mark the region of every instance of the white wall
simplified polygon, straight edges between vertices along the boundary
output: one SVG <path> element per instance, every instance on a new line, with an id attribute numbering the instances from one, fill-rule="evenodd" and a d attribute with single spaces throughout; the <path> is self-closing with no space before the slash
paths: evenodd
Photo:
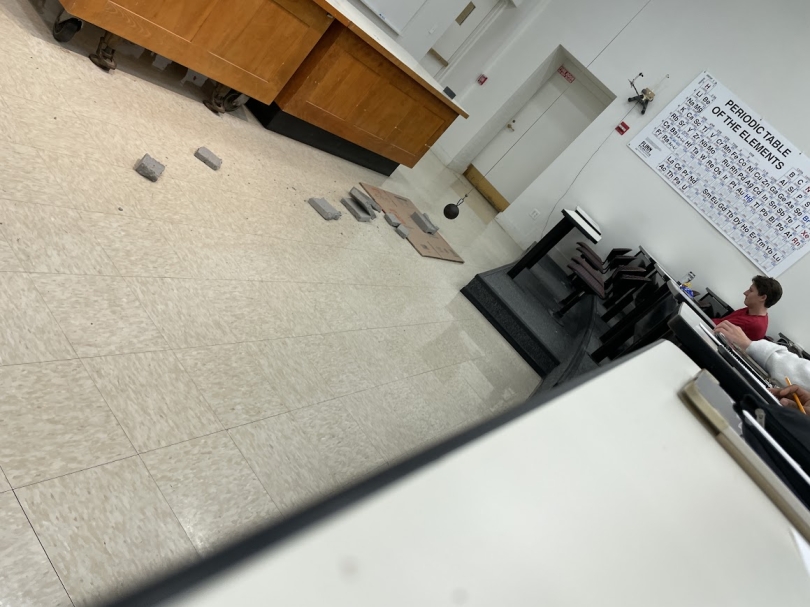
<path id="1" fill-rule="evenodd" d="M 435 77 L 438 72 L 444 67 L 444 64 L 431 54 L 427 53 L 419 62 L 431 75 Z"/>
<path id="2" fill-rule="evenodd" d="M 515 39 L 515 33 L 528 23 L 533 12 L 539 10 L 549 2 L 549 0 L 525 0 L 517 7 L 509 5 L 486 31 L 476 43 L 474 47 L 461 59 L 442 77 L 442 82 L 458 93 L 465 93 L 474 86 L 478 86 L 476 80 L 479 75 L 486 72 L 493 59 L 501 48 Z"/>
<path id="3" fill-rule="evenodd" d="M 608 2 L 597 0 L 546 0 L 535 3 L 526 3 L 513 11 L 524 11 L 529 9 L 505 46 L 500 48 L 488 62 L 478 68 L 489 77 L 485 85 L 454 89 L 459 91 L 458 103 L 471 115 L 467 120 L 457 120 L 433 147 L 434 151 L 455 170 L 464 170 L 468 162 L 477 155 L 487 142 L 476 140 L 477 133 L 496 115 L 498 123 L 512 117 L 499 114 L 504 106 L 508 106 L 511 98 L 533 74 L 539 65 L 561 45 L 586 66 L 612 39 L 647 0 L 612 0 Z M 515 114 L 511 108 L 506 114 Z"/>
<path id="4" fill-rule="evenodd" d="M 468 4 L 469 0 L 427 0 L 410 21 L 401 31 L 400 36 L 385 25 L 385 22 L 378 18 L 375 13 L 359 0 L 350 0 L 351 3 L 358 7 L 388 33 L 405 49 L 419 61 L 454 21 L 463 8 Z"/>
<path id="5" fill-rule="evenodd" d="M 376 24 L 382 28 L 384 32 L 393 38 L 398 40 L 398 34 L 392 29 L 381 19 L 377 16 L 375 12 L 360 0 L 349 0 L 350 3 L 359 9 L 362 13 Z"/>
<path id="6" fill-rule="evenodd" d="M 741 305 L 741 293 L 757 270 L 746 258 L 628 149 L 628 141 L 701 71 L 707 69 L 784 134 L 797 147 L 810 153 L 810 120 L 806 119 L 810 85 L 804 61 L 810 54 L 810 4 L 805 0 L 620 0 L 552 0 L 526 31 L 493 60 L 488 84 L 474 89 L 458 101 L 472 114 L 470 121 L 457 121 L 438 143 L 451 162 L 475 137 L 477 129 L 492 117 L 535 67 L 558 43 L 563 45 L 619 97 L 497 220 L 523 247 L 538 239 L 555 204 L 550 227 L 557 219 L 560 208 L 581 204 L 601 225 L 606 237 L 599 249 L 644 244 L 677 276 L 691 269 L 698 274 L 697 287 L 708 284 L 732 305 Z M 784 300 L 772 311 L 770 335 L 782 329 L 800 342 L 810 343 L 810 317 L 803 302 L 810 300 L 810 256 L 779 276 L 785 291 Z M 624 138 L 614 133 L 586 167 L 563 200 L 557 202 L 598 147 L 629 109 L 627 80 L 641 71 L 645 72 L 644 86 L 652 85 L 669 73 L 671 78 L 656 91 L 657 97 L 644 118 L 636 109 L 626 121 L 632 129 Z M 539 220 L 530 219 L 532 208 L 541 211 Z"/>
<path id="7" fill-rule="evenodd" d="M 509 201 L 515 201 L 528 186 L 565 150 L 606 107 L 605 101 L 597 97 L 585 84 L 585 80 L 579 77 L 575 82 L 567 86 L 561 86 L 553 91 L 558 95 L 545 112 L 541 111 L 526 134 L 513 144 L 511 148 L 486 176 L 489 182 Z M 568 84 L 562 76 L 555 73 L 551 80 Z"/>
<path id="8" fill-rule="evenodd" d="M 475 0 L 473 4 L 474 8 L 467 16 L 462 23 L 452 22 L 443 35 L 433 44 L 432 48 L 445 59 L 451 58 L 489 15 L 500 0 Z"/>
<path id="9" fill-rule="evenodd" d="M 468 4 L 469 0 L 428 0 L 403 30 L 398 42 L 412 54 L 417 60 L 421 59 L 454 21 L 463 8 Z"/>

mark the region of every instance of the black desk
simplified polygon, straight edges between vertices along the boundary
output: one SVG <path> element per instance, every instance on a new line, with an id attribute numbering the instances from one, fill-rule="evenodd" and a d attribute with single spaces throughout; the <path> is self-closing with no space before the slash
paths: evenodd
<path id="1" fill-rule="evenodd" d="M 701 299 L 701 301 L 706 301 L 712 308 L 712 310 L 720 316 L 726 316 L 735 310 L 730 306 L 715 293 L 711 289 L 707 288 L 706 293 Z M 713 302 L 717 304 L 717 309 L 715 309 Z"/>
<path id="2" fill-rule="evenodd" d="M 632 300 L 636 294 L 636 290 L 630 290 L 616 299 L 606 301 L 606 308 L 605 313 L 601 317 L 603 321 L 608 322 L 621 312 Z M 659 275 L 667 279 L 669 275 L 658 263 L 643 246 L 639 246 L 639 252 L 636 257 L 641 257 L 645 265 L 648 269 L 647 273 L 642 276 L 652 280 L 655 275 Z M 606 337 L 602 336 L 603 341 Z"/>
<path id="3" fill-rule="evenodd" d="M 719 340 L 703 318 L 696 314 L 694 308 L 684 303 L 670 321 L 670 325 L 679 342 L 680 348 L 698 365 L 706 369 L 702 373 L 710 385 L 716 382 L 734 403 L 731 410 L 718 411 L 725 421 L 719 424 L 711 421 L 710 416 L 703 420 L 722 432 L 727 422 L 727 430 L 739 434 L 761 460 L 754 463 L 767 465 L 806 508 L 810 508 L 810 478 L 803 469 L 791 456 L 787 447 L 790 441 L 777 440 L 777 436 L 768 434 L 769 423 L 761 425 L 753 415 L 759 409 L 764 409 L 767 421 L 768 409 L 780 407 L 779 401 L 770 392 L 770 383 L 765 372 L 747 355 L 727 346 Z M 696 401 L 685 392 L 681 394 L 691 399 L 694 407 Z M 697 410 L 703 409 L 698 405 Z"/>
<path id="4" fill-rule="evenodd" d="M 673 315 L 671 314 L 661 320 L 647 331 L 628 347 L 620 353 L 623 356 L 645 347 L 661 339 L 665 338 L 672 333 L 669 324 Z M 685 306 L 692 310 L 693 314 L 709 327 L 714 327 L 714 323 L 695 299 L 686 294 L 674 280 L 668 280 L 667 286 L 671 296 L 677 304 Z"/>
<path id="5" fill-rule="evenodd" d="M 639 246 L 639 251 L 650 263 L 654 265 L 658 264 L 656 258 L 651 255 L 643 246 Z"/>
<path id="6" fill-rule="evenodd" d="M 601 235 L 591 224 L 576 211 L 563 209 L 562 213 L 564 217 L 538 242 L 518 260 L 518 261 L 507 273 L 510 278 L 515 279 L 520 272 L 533 266 L 543 257 L 549 253 L 569 232 L 576 228 L 592 242 L 597 244 L 601 239 Z"/>
<path id="7" fill-rule="evenodd" d="M 703 315 L 694 307 L 685 302 L 680 305 L 679 311 L 669 320 L 669 326 L 680 342 L 680 346 L 697 364 L 711 372 L 726 392 L 736 401 L 740 401 L 747 395 L 756 397 L 773 404 L 779 404 L 778 400 L 769 392 L 770 384 L 755 362 L 748 360 L 736 352 L 722 345 L 717 337 L 713 335 L 714 324 Z"/>
<path id="8" fill-rule="evenodd" d="M 591 354 L 591 358 L 598 363 L 607 357 L 615 354 L 626 340 L 631 337 L 636 324 L 646 316 L 671 294 L 668 284 L 671 280 L 668 273 L 656 263 L 653 267 L 653 276 L 658 275 L 665 281 L 649 295 L 637 303 L 635 307 L 623 318 L 601 336 L 602 345 Z"/>

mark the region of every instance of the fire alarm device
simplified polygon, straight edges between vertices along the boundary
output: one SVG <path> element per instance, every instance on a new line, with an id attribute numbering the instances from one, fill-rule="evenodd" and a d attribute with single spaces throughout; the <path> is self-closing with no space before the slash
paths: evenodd
<path id="1" fill-rule="evenodd" d="M 626 122 L 622 121 L 615 129 L 620 135 L 624 135 L 630 128 L 626 123 Z"/>
<path id="2" fill-rule="evenodd" d="M 483 85 L 488 79 L 488 77 L 486 75 L 482 74 L 478 77 L 477 81 L 479 85 Z"/>

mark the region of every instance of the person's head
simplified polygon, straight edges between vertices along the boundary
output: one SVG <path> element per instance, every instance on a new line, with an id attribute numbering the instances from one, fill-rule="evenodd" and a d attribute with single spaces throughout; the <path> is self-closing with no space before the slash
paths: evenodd
<path id="1" fill-rule="evenodd" d="M 769 308 L 776 304 L 782 298 L 782 288 L 779 282 L 775 279 L 760 275 L 753 277 L 751 286 L 744 293 L 745 298 L 744 305 L 749 308 L 758 308 L 762 306 Z"/>

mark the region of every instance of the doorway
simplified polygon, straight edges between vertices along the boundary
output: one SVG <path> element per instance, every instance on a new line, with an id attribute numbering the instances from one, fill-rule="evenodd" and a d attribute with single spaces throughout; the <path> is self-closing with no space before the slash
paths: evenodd
<path id="1" fill-rule="evenodd" d="M 537 92 L 495 136 L 492 140 L 475 158 L 464 173 L 473 186 L 499 211 L 505 210 L 599 115 L 616 98 L 611 92 L 591 76 L 587 69 L 562 49 L 559 63 L 553 62 Z"/>

